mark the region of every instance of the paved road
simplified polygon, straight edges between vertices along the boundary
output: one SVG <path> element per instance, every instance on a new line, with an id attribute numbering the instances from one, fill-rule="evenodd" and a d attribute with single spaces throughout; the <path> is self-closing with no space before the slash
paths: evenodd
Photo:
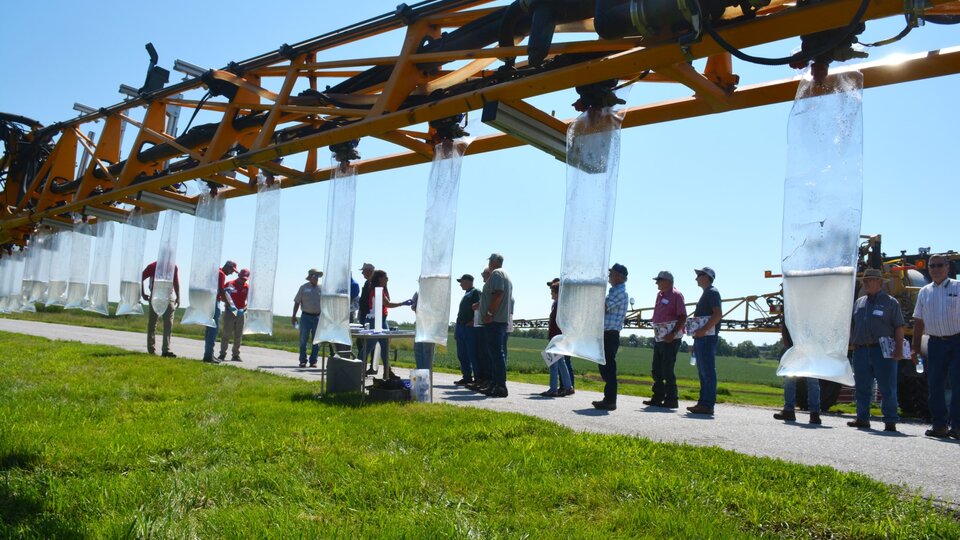
<path id="1" fill-rule="evenodd" d="M 501 399 L 487 398 L 453 386 L 454 375 L 436 373 L 435 378 L 435 400 L 459 406 L 468 406 L 533 415 L 581 431 L 624 434 L 660 441 L 719 447 L 751 455 L 771 457 L 809 465 L 824 465 L 845 471 L 857 471 L 889 484 L 902 485 L 943 502 L 960 502 L 960 481 L 956 466 L 960 458 L 960 443 L 929 438 L 922 435 L 927 425 L 916 423 L 901 423 L 901 434 L 888 434 L 878 430 L 861 431 L 846 427 L 847 416 L 823 415 L 823 426 L 815 427 L 802 423 L 788 424 L 772 420 L 773 409 L 719 404 L 713 419 L 685 414 L 685 402 L 677 412 L 645 407 L 640 397 L 620 396 L 617 411 L 610 412 L 594 410 L 589 403 L 601 397 L 597 392 L 578 391 L 574 396 L 556 399 L 540 398 L 543 386 L 509 382 L 510 397 Z M 146 352 L 144 334 L 5 319 L 0 319 L 0 330 L 87 343 L 107 344 L 138 352 Z M 227 365 L 270 372 L 280 375 L 319 381 L 319 369 L 298 369 L 295 353 L 245 346 L 242 354 L 244 361 Z M 181 358 L 202 358 L 202 341 L 173 337 L 172 348 Z M 874 425 L 882 428 L 882 422 L 874 418 Z"/>

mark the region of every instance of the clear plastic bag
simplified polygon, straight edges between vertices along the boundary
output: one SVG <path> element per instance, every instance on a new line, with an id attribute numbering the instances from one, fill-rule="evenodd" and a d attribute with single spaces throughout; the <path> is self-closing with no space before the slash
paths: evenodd
<path id="1" fill-rule="evenodd" d="M 174 279 L 177 275 L 176 256 L 179 231 L 180 213 L 173 210 L 167 210 L 163 212 L 164 225 L 162 230 L 152 290 L 150 296 L 151 309 L 157 314 L 162 316 L 170 306 L 175 297 L 174 284 Z"/>
<path id="2" fill-rule="evenodd" d="M 144 314 L 141 303 L 141 291 L 144 249 L 145 245 L 147 227 L 151 222 L 156 229 L 157 214 L 151 214 L 147 220 L 140 209 L 134 209 L 130 214 L 122 230 L 120 276 L 120 299 L 116 311 L 116 316 Z"/>
<path id="3" fill-rule="evenodd" d="M 354 233 L 356 198 L 356 168 L 352 166 L 339 166 L 334 163 L 334 171 L 329 186 L 326 245 L 325 250 L 324 275 L 321 285 L 321 314 L 314 343 L 326 342 L 350 345 L 351 341 L 349 323 L 352 249 Z"/>
<path id="4" fill-rule="evenodd" d="M 27 243 L 24 261 L 20 288 L 21 292 L 21 311 L 28 312 L 36 312 L 34 304 L 31 300 L 34 289 L 37 284 L 35 276 L 38 270 L 41 258 L 41 250 L 39 247 L 39 235 L 33 235 Z"/>
<path id="5" fill-rule="evenodd" d="M 105 316 L 109 316 L 109 305 L 108 300 L 110 268 L 114 239 L 114 222 L 106 220 L 98 220 L 96 227 L 96 237 L 90 279 L 87 291 L 87 305 L 84 310 L 95 312 Z"/>
<path id="6" fill-rule="evenodd" d="M 219 269 L 224 233 L 225 206 L 223 200 L 211 196 L 208 190 L 201 195 L 194 222 L 194 236 L 189 285 L 189 306 L 186 310 L 181 323 L 202 325 L 216 328 L 217 322 L 214 318 L 217 300 Z"/>
<path id="7" fill-rule="evenodd" d="M 465 137 L 451 141 L 445 141 L 436 145 L 428 183 L 421 266 L 416 316 L 416 334 L 415 341 L 446 345 L 449 330 L 452 263 L 455 235 L 459 188 L 462 159 L 470 140 Z"/>
<path id="8" fill-rule="evenodd" d="M 622 109 L 605 107 L 588 109 L 569 125 L 567 133 L 567 184 L 560 286 L 557 321 L 562 333 L 551 340 L 544 352 L 562 356 L 575 356 L 604 365 L 603 329 L 608 269 L 611 247 L 619 165 Z"/>
<path id="9" fill-rule="evenodd" d="M 10 267 L 8 271 L 7 282 L 7 305 L 5 306 L 8 312 L 14 313 L 22 311 L 23 305 L 21 287 L 23 276 L 25 260 L 25 253 L 21 250 L 12 253 L 10 257 Z"/>
<path id="10" fill-rule="evenodd" d="M 8 279 L 11 273 L 12 267 L 12 255 L 2 254 L 4 255 L 0 255 L 0 313 L 9 313 L 8 304 L 9 286 Z"/>
<path id="11" fill-rule="evenodd" d="M 813 377 L 853 386 L 854 380 L 847 353 L 854 293 L 862 204 L 862 73 L 848 72 L 829 75 L 821 85 L 813 81 L 808 71 L 801 80 L 788 125 L 788 159 L 784 195 L 782 260 L 785 320 L 794 344 L 782 357 L 777 373 L 781 376 Z"/>
<path id="12" fill-rule="evenodd" d="M 431 402 L 431 370 L 427 369 L 415 369 L 410 371 L 411 387 L 411 392 L 413 400 L 417 402 Z"/>
<path id="13" fill-rule="evenodd" d="M 280 181 L 267 182 L 262 176 L 258 182 L 257 209 L 251 257 L 248 306 L 246 313 L 243 334 L 263 334 L 272 335 L 273 328 L 272 319 L 273 300 L 278 254 L 280 219 Z"/>
<path id="14" fill-rule="evenodd" d="M 65 305 L 70 269 L 69 262 L 71 258 L 72 246 L 72 231 L 62 230 L 53 235 L 52 255 L 47 296 L 45 305 L 49 307 L 54 305 L 61 306 Z"/>
<path id="15" fill-rule="evenodd" d="M 91 248 L 94 231 L 90 224 L 81 220 L 75 222 L 72 239 L 70 263 L 70 274 L 68 280 L 67 296 L 65 302 L 64 309 L 82 309 L 86 307 L 86 295 L 89 278 Z"/>
<path id="16" fill-rule="evenodd" d="M 47 301 L 48 295 L 48 288 L 52 258 L 51 252 L 54 234 L 51 231 L 44 229 L 37 234 L 37 242 L 36 247 L 39 252 L 36 256 L 34 281 L 34 285 L 30 295 L 29 303 L 33 306 L 34 302 L 43 304 Z"/>
<path id="17" fill-rule="evenodd" d="M 26 248 L 21 285 L 21 311 L 28 312 L 36 312 L 34 296 L 35 292 L 39 290 L 41 284 L 37 279 L 42 259 L 42 233 L 38 233 L 31 236 L 27 244 Z"/>

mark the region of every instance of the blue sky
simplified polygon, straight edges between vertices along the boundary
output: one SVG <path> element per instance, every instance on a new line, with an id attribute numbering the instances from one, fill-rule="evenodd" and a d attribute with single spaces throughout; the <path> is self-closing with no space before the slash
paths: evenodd
<path id="1" fill-rule="evenodd" d="M 679 289 L 692 301 L 699 296 L 692 268 L 707 265 L 717 269 L 717 286 L 725 298 L 775 291 L 779 281 L 763 278 L 764 269 L 779 271 L 783 185 L 787 149 L 786 126 L 790 103 L 632 129 L 624 131 L 611 262 L 621 262 L 631 270 L 627 288 L 637 307 L 652 305 L 656 292 L 652 278 L 661 269 L 674 271 Z M 98 108 L 120 102 L 119 83 L 141 86 L 148 60 L 143 45 L 150 40 L 160 53 L 160 65 L 170 68 L 177 57 L 204 67 L 221 67 L 395 9 L 396 1 L 353 2 L 349 11 L 339 2 L 295 1 L 282 3 L 282 12 L 254 2 L 164 2 L 162 6 L 108 0 L 92 4 L 58 1 L 16 3 L 5 10 L 6 25 L 0 36 L 0 68 L 6 77 L 0 88 L 0 111 L 25 115 L 47 124 L 75 116 L 74 101 Z M 929 246 L 935 251 L 958 249 L 955 225 L 956 201 L 954 156 L 957 113 L 951 99 L 960 93 L 960 78 L 953 76 L 864 91 L 864 192 L 862 233 L 882 233 L 887 254 Z M 565 189 L 565 165 L 534 149 L 525 147 L 465 158 L 463 167 L 453 272 L 478 275 L 491 251 L 501 252 L 514 283 L 517 318 L 547 316 L 550 300 L 545 282 L 559 274 Z M 407 298 L 414 293 L 419 270 L 428 165 L 360 176 L 353 267 L 369 261 L 389 272 L 392 297 Z M 323 268 L 327 191 L 323 183 L 283 190 L 279 270 L 275 291 L 275 312 L 289 315 L 293 296 L 310 267 Z M 230 200 L 223 257 L 249 265 L 255 198 Z M 898 43 L 871 51 L 871 59 L 957 45 L 956 27 L 926 25 Z M 339 51 L 341 56 L 383 56 L 395 54 L 403 34 L 394 33 Z M 680 85 L 642 84 L 633 87 L 628 106 L 690 94 Z M 736 62 L 742 85 L 795 76 L 789 67 L 762 67 Z M 573 90 L 531 100 L 561 118 L 575 117 Z M 178 258 L 182 275 L 188 276 L 194 221 L 182 219 Z M 875 41 L 899 32 L 903 19 L 896 18 L 869 24 L 863 41 Z M 753 53 L 782 57 L 800 45 L 797 39 L 758 48 Z M 358 150 L 367 157 L 379 153 L 388 143 L 364 139 Z M 118 282 L 121 235 L 117 235 L 112 277 Z M 413 321 L 408 308 L 391 309 L 391 319 Z M 159 232 L 148 235 L 147 262 L 156 251 Z M 768 341 L 765 336 L 727 334 L 727 339 Z M 474 135 L 490 131 L 474 121 Z"/>

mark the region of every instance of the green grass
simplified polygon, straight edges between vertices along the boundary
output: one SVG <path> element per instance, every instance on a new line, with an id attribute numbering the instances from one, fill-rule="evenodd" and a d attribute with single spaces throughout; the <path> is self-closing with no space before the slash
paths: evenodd
<path id="1" fill-rule="evenodd" d="M 26 312 L 4 314 L 3 317 L 77 326 L 146 333 L 147 315 L 114 316 L 106 317 L 96 313 L 79 310 L 65 310 L 57 305 L 45 308 L 41 307 L 36 313 Z M 275 315 L 273 335 L 245 335 L 243 341 L 246 344 L 276 349 L 296 351 L 300 332 L 291 325 L 289 315 L 282 317 Z M 197 325 L 183 325 L 178 322 L 182 319 L 185 309 L 176 309 L 174 317 L 173 334 L 177 336 L 199 339 L 203 339 L 205 327 Z M 115 312 L 116 305 L 111 303 L 110 312 Z M 161 328 L 162 323 L 158 323 L 158 335 L 162 332 Z M 149 306 L 143 305 L 144 314 Z"/>
<path id="2" fill-rule="evenodd" d="M 719 449 L 657 443 L 629 437 L 578 433 L 536 418 L 444 405 L 364 405 L 316 398 L 317 384 L 199 362 L 161 359 L 105 346 L 86 346 L 0 332 L 0 537 L 7 538 L 189 538 L 569 538 L 957 538 L 960 526 L 952 516 L 924 500 L 856 474 L 744 456 Z"/>

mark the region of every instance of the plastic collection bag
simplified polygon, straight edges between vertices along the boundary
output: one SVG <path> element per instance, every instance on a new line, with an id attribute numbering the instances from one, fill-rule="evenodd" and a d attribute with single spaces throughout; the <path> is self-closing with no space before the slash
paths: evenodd
<path id="1" fill-rule="evenodd" d="M 251 259 L 248 302 L 243 334 L 263 334 L 272 335 L 273 328 L 272 317 L 273 300 L 278 254 L 280 219 L 280 181 L 267 182 L 262 176 L 258 182 L 257 207 Z"/>
<path id="2" fill-rule="evenodd" d="M 22 291 L 21 287 L 22 283 L 25 259 L 24 251 L 20 250 L 12 253 L 8 258 L 9 262 L 8 273 L 6 277 L 6 305 L 4 306 L 7 312 L 14 313 L 22 311 Z"/>
<path id="3" fill-rule="evenodd" d="M 164 225 L 161 234 L 159 249 L 150 300 L 151 309 L 157 314 L 162 316 L 170 306 L 175 297 L 174 280 L 177 274 L 176 269 L 176 260 L 177 242 L 179 234 L 179 227 L 180 213 L 173 210 L 167 210 L 163 212 Z"/>
<path id="4" fill-rule="evenodd" d="M 54 305 L 61 306 L 65 305 L 70 271 L 69 262 L 71 258 L 73 232 L 68 230 L 62 230 L 53 235 L 51 248 L 52 254 L 47 295 L 45 305 L 49 307 Z"/>
<path id="5" fill-rule="evenodd" d="M 116 316 L 129 315 L 140 315 L 144 313 L 141 304 L 141 291 L 144 247 L 148 225 L 152 224 L 155 230 L 158 216 L 160 215 L 155 213 L 148 216 L 143 215 L 140 209 L 134 209 L 130 214 L 123 228 L 122 237 L 120 276 L 120 299 L 116 311 Z"/>
<path id="6" fill-rule="evenodd" d="M 417 402 L 431 402 L 431 370 L 427 369 L 415 369 L 410 371 L 411 387 L 411 392 L 413 400 Z"/>
<path id="7" fill-rule="evenodd" d="M 15 256 L 15 271 L 14 278 L 17 286 L 22 285 L 23 276 L 27 257 L 27 252 L 21 249 Z M 15 295 L 11 295 L 14 308 L 12 311 L 19 312 L 27 311 L 25 304 L 23 300 L 22 291 L 18 290 Z"/>
<path id="8" fill-rule="evenodd" d="M 445 141 L 436 145 L 428 183 L 421 266 L 416 317 L 416 342 L 425 342 L 446 345 L 449 330 L 452 263 L 455 235 L 459 188 L 462 159 L 470 140 L 464 137 L 451 141 Z"/>
<path id="9" fill-rule="evenodd" d="M 5 253 L 0 259 L 0 313 L 9 313 L 8 304 L 9 303 L 8 296 L 10 294 L 9 289 L 10 289 L 8 281 L 12 273 L 13 263 L 13 256 Z"/>
<path id="10" fill-rule="evenodd" d="M 609 107 L 588 109 L 569 125 L 567 133 L 567 188 L 557 321 L 562 333 L 551 340 L 544 351 L 557 355 L 579 357 L 604 365 L 603 329 L 609 257 L 611 249 L 619 163 L 622 111 Z"/>
<path id="11" fill-rule="evenodd" d="M 321 285 L 321 315 L 314 343 L 326 342 L 350 345 L 351 341 L 349 324 L 352 250 L 354 235 L 356 196 L 356 167 L 348 166 L 334 166 L 333 176 L 329 184 L 326 245 L 325 250 L 324 275 Z"/>
<path id="12" fill-rule="evenodd" d="M 214 317 L 217 301 L 219 267 L 224 235 L 225 204 L 224 200 L 211 196 L 208 190 L 202 194 L 195 214 L 193 249 L 189 282 L 189 305 L 182 319 L 181 324 L 196 324 L 211 327 L 218 326 Z"/>
<path id="13" fill-rule="evenodd" d="M 91 247 L 94 232 L 91 225 L 82 220 L 75 221 L 72 239 L 70 265 L 70 272 L 68 280 L 67 295 L 65 302 L 64 309 L 82 309 L 86 307 L 86 295 L 89 278 Z"/>
<path id="14" fill-rule="evenodd" d="M 91 268 L 90 279 L 87 291 L 87 305 L 84 310 L 95 312 L 105 316 L 109 316 L 109 309 L 108 296 L 111 258 L 113 249 L 115 227 L 113 221 L 99 220 L 96 226 L 96 241 L 94 247 L 94 254 Z"/>
<path id="15" fill-rule="evenodd" d="M 8 313 L 7 307 L 7 286 L 6 281 L 10 266 L 9 259 L 10 259 L 9 255 L 0 255 L 0 314 L 4 313 Z"/>
<path id="16" fill-rule="evenodd" d="M 38 260 L 39 249 L 33 249 L 36 241 L 34 236 L 27 241 L 25 248 L 26 250 L 20 283 L 21 299 L 22 304 L 27 303 L 33 288 L 35 268 L 38 265 L 34 263 Z"/>
<path id="17" fill-rule="evenodd" d="M 35 308 L 34 303 L 46 303 L 48 296 L 48 287 L 52 258 L 51 252 L 54 235 L 51 231 L 44 229 L 37 234 L 37 242 L 36 247 L 38 250 L 34 279 L 34 285 L 30 295 L 29 303 Z"/>
<path id="18" fill-rule="evenodd" d="M 27 245 L 21 282 L 21 311 L 28 312 L 36 312 L 33 298 L 35 290 L 39 289 L 40 283 L 37 278 L 42 259 L 41 232 L 31 236 Z"/>
<path id="19" fill-rule="evenodd" d="M 854 293 L 862 204 L 862 98 L 863 78 L 860 72 L 847 72 L 828 76 L 822 85 L 814 82 L 808 71 L 800 82 L 788 126 L 788 156 L 784 195 L 782 259 L 785 320 L 794 344 L 782 357 L 777 373 L 781 376 L 813 377 L 853 386 L 854 380 L 847 353 Z"/>

